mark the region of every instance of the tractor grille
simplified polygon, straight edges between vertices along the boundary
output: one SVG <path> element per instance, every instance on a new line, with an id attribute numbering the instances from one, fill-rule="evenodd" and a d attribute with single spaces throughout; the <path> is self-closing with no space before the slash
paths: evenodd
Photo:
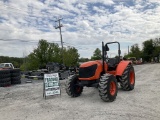
<path id="1" fill-rule="evenodd" d="M 79 77 L 82 78 L 87 78 L 91 77 L 95 75 L 95 72 L 97 68 L 97 66 L 95 63 L 94 65 L 87 67 L 79 68 Z"/>

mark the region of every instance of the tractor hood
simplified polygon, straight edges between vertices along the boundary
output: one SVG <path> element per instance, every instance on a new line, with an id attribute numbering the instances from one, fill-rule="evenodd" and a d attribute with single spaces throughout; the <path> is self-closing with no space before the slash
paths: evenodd
<path id="1" fill-rule="evenodd" d="M 92 80 L 99 79 L 100 75 L 102 71 L 102 61 L 100 60 L 95 60 L 97 61 L 92 61 L 86 62 L 80 65 L 79 72 L 79 79 L 82 80 Z"/>
<path id="2" fill-rule="evenodd" d="M 94 61 L 89 61 L 81 64 L 80 67 L 87 67 L 91 66 L 95 64 L 102 65 L 102 61 L 101 60 L 98 60 Z"/>

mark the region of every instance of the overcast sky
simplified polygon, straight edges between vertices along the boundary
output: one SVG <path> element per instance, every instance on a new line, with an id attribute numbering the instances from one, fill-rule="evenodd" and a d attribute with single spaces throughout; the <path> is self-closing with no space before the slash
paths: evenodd
<path id="1" fill-rule="evenodd" d="M 62 31 L 64 46 L 73 46 L 77 49 L 81 57 L 85 57 L 90 58 L 96 48 L 101 48 L 102 41 L 106 42 L 117 41 L 121 43 L 122 56 L 123 54 L 128 52 L 128 47 L 136 43 L 141 47 L 143 41 L 153 38 L 160 37 L 160 0 L 0 0 L 0 56 L 23 57 L 29 54 L 36 47 L 39 40 L 42 39 L 48 40 L 48 42 L 54 42 L 60 45 L 60 41 L 59 30 L 54 28 L 56 18 L 63 18 L 62 23 L 63 24 Z"/>

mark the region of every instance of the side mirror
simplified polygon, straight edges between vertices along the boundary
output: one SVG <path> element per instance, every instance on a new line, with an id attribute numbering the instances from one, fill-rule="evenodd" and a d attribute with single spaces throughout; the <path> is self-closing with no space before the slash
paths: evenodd
<path id="1" fill-rule="evenodd" d="M 109 48 L 107 44 L 105 46 L 105 51 L 109 51 Z"/>

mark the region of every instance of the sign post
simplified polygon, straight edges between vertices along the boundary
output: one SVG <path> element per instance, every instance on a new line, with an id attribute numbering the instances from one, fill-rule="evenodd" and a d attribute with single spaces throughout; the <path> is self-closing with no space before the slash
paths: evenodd
<path id="1" fill-rule="evenodd" d="M 49 74 L 44 74 L 43 90 L 43 97 L 46 99 L 47 96 L 57 95 L 61 95 L 60 84 L 59 80 L 59 76 L 58 73 L 53 73 Z"/>

